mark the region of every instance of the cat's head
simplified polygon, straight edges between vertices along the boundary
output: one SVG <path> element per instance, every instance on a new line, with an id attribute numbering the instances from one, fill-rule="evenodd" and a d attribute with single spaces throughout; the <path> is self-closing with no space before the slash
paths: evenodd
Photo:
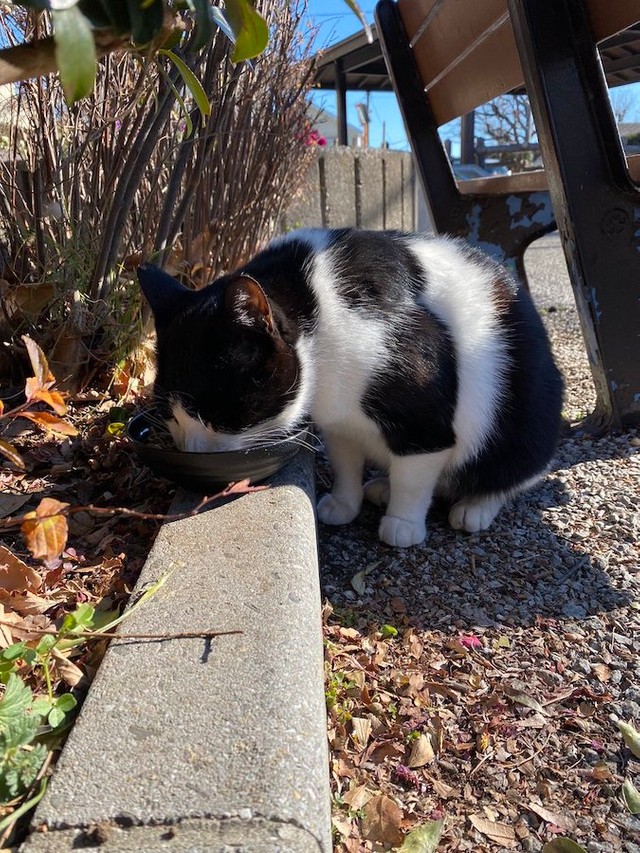
<path id="1" fill-rule="evenodd" d="M 190 451 L 234 450 L 279 439 L 294 429 L 304 415 L 301 366 L 295 347 L 285 339 L 284 321 L 279 322 L 260 284 L 248 275 L 226 276 L 200 291 L 189 290 L 169 275 L 154 266 L 144 265 L 137 270 L 141 286 L 154 315 L 157 335 L 157 371 L 154 390 L 159 409 L 179 449 Z"/>

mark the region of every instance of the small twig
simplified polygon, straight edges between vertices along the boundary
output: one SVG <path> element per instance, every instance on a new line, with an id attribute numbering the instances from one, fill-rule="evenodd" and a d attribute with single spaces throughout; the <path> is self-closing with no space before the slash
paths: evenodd
<path id="1" fill-rule="evenodd" d="M 495 756 L 494 750 L 490 750 L 483 756 L 475 767 L 473 767 L 469 774 L 469 778 L 474 775 L 479 768 L 487 761 Z"/>
<path id="2" fill-rule="evenodd" d="M 59 516 L 67 516 L 82 512 L 88 512 L 99 515 L 121 515 L 146 520 L 171 521 L 181 520 L 194 516 L 211 503 L 217 500 L 234 495 L 244 494 L 269 489 L 268 485 L 251 486 L 248 479 L 231 484 L 215 495 L 203 497 L 199 503 L 191 510 L 180 513 L 169 514 L 157 513 L 147 513 L 125 507 L 98 507 L 91 504 L 86 506 L 72 507 L 63 507 L 53 513 L 38 516 L 38 521 Z M 25 520 L 25 515 L 10 516 L 0 520 L 0 530 L 20 526 Z"/>
<path id="3" fill-rule="evenodd" d="M 504 769 L 511 770 L 521 766 L 534 759 L 538 755 L 543 752 L 547 745 L 550 739 L 552 733 L 550 732 L 547 737 L 545 741 L 540 748 L 532 753 L 528 756 L 521 760 L 513 764 L 509 765 L 503 765 Z"/>
<path id="4" fill-rule="evenodd" d="M 132 640 L 136 639 L 145 640 L 203 639 L 210 639 L 221 636 L 243 634 L 243 630 L 230 630 L 228 631 L 206 631 L 184 632 L 161 634 L 128 634 L 116 632 L 86 631 L 74 631 L 60 638 L 64 640 L 77 638 L 90 639 L 114 638 Z M 59 632 L 54 629 L 41 629 L 18 625 L 14 622 L 0 620 L 0 625 L 4 625 L 40 635 L 48 635 L 57 636 Z"/>

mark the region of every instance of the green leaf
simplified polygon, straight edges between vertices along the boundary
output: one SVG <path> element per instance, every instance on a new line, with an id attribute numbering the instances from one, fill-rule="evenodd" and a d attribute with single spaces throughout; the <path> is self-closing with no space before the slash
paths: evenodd
<path id="1" fill-rule="evenodd" d="M 33 702 L 32 709 L 32 714 L 42 717 L 48 715 L 51 710 L 52 705 L 48 698 L 41 697 L 37 699 Z"/>
<path id="2" fill-rule="evenodd" d="M 546 843 L 542 849 L 542 853 L 586 853 L 585 849 L 574 841 L 565 837 L 558 837 L 547 843 Z"/>
<path id="3" fill-rule="evenodd" d="M 131 22 L 131 32 L 134 45 L 145 45 L 152 41 L 162 28 L 163 22 L 163 5 L 162 0 L 127 0 L 126 4 Z"/>
<path id="4" fill-rule="evenodd" d="M 626 779 L 622 787 L 622 795 L 629 812 L 634 815 L 640 814 L 640 792 L 629 779 Z"/>
<path id="5" fill-rule="evenodd" d="M 195 19 L 195 30 L 191 46 L 193 50 L 199 50 L 209 43 L 212 37 L 214 24 L 213 20 L 212 7 L 209 0 L 187 0 L 187 4 Z"/>
<path id="6" fill-rule="evenodd" d="M 224 16 L 234 36 L 234 49 L 231 60 L 235 63 L 256 57 L 264 51 L 268 43 L 268 27 L 264 18 L 256 12 L 251 0 L 225 0 Z"/>
<path id="7" fill-rule="evenodd" d="M 90 24 L 76 5 L 66 9 L 60 9 L 51 11 L 54 29 L 55 55 L 66 102 L 70 106 L 76 101 L 90 94 L 93 88 L 97 67 L 97 59 L 93 36 Z"/>
<path id="8" fill-rule="evenodd" d="M 34 781 L 47 755 L 48 750 L 43 744 L 31 745 L 29 750 L 22 749 L 0 756 L 0 801 L 6 802 L 26 790 Z"/>
<path id="9" fill-rule="evenodd" d="M 50 712 L 47 718 L 47 722 L 51 728 L 55 729 L 64 721 L 65 717 L 65 712 L 55 706 Z"/>
<path id="10" fill-rule="evenodd" d="M 38 727 L 38 719 L 31 714 L 23 713 L 21 716 L 11 721 L 5 729 L 0 732 L 0 746 L 5 756 L 9 751 L 18 749 L 19 747 L 29 745 L 34 739 L 36 735 Z"/>
<path id="11" fill-rule="evenodd" d="M 0 683 L 7 685 L 6 684 L 10 674 L 15 671 L 17 667 L 15 663 L 11 661 L 7 661 L 0 663 Z"/>
<path id="12" fill-rule="evenodd" d="M 383 638 L 394 638 L 398 636 L 398 630 L 393 626 L 389 624 L 386 624 L 381 627 L 380 632 Z"/>
<path id="13" fill-rule="evenodd" d="M 51 634 L 46 634 L 41 638 L 36 647 L 36 653 L 40 656 L 46 656 L 56 644 L 57 639 L 55 635 Z"/>
<path id="14" fill-rule="evenodd" d="M 0 657 L 6 661 L 14 661 L 24 656 L 27 647 L 22 641 L 11 645 L 4 649 L 0 655 Z"/>
<path id="15" fill-rule="evenodd" d="M 202 115 L 206 117 L 211 114 L 211 105 L 203 88 L 200 82 L 192 71 L 188 67 L 181 58 L 171 51 L 162 49 L 157 52 L 166 56 L 174 63 L 180 74 L 186 86 L 191 93 Z"/>
<path id="16" fill-rule="evenodd" d="M 79 631 L 85 631 L 90 629 L 93 624 L 95 609 L 91 604 L 81 604 L 71 613 L 65 617 L 60 628 L 59 635 L 64 636 Z"/>
<path id="17" fill-rule="evenodd" d="M 442 834 L 444 822 L 442 819 L 438 821 L 429 821 L 415 828 L 407 834 L 402 845 L 398 850 L 398 853 L 435 853 Z"/>
<path id="18" fill-rule="evenodd" d="M 58 697 L 55 702 L 55 707 L 61 711 L 66 714 L 77 706 L 77 701 L 75 697 L 70 693 L 65 693 Z"/>
<path id="19" fill-rule="evenodd" d="M 5 727 L 12 721 L 24 713 L 31 704 L 32 700 L 32 695 L 31 691 L 16 674 L 12 673 L 9 677 L 2 700 L 0 700 L 0 726 Z"/>
<path id="20" fill-rule="evenodd" d="M 616 724 L 627 746 L 636 758 L 640 758 L 640 732 L 637 731 L 634 726 L 619 719 Z"/>

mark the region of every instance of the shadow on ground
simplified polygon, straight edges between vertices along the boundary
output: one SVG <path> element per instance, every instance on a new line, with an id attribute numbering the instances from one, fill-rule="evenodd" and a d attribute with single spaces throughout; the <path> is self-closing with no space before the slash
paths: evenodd
<path id="1" fill-rule="evenodd" d="M 367 505 L 353 524 L 343 528 L 320 527 L 320 559 L 323 593 L 336 608 L 353 608 L 373 622 L 397 622 L 433 629 L 469 629 L 475 626 L 532 625 L 540 618 L 585 618 L 626 606 L 632 601 L 627 576 L 615 560 L 634 552 L 634 533 L 620 516 L 610 524 L 591 497 L 565 485 L 566 468 L 592 460 L 625 457 L 610 440 L 607 448 L 586 438 L 587 446 L 576 448 L 573 440 L 560 445 L 556 469 L 539 486 L 506 506 L 488 531 L 471 535 L 452 530 L 447 523 L 446 508 L 434 506 L 429 517 L 429 535 L 425 544 L 407 549 L 392 549 L 378 542 L 376 533 L 381 510 Z M 327 490 L 328 468 L 320 469 L 320 491 Z M 365 575 L 353 587 L 352 578 L 364 569 Z"/>

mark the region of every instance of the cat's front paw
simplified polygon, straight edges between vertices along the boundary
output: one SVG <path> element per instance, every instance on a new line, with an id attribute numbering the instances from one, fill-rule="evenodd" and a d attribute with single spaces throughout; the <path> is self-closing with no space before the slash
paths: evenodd
<path id="1" fill-rule="evenodd" d="M 339 499 L 332 494 L 325 494 L 319 501 L 317 505 L 317 512 L 319 520 L 324 524 L 333 525 L 340 525 L 347 524 L 354 520 L 359 513 L 360 507 Z"/>
<path id="2" fill-rule="evenodd" d="M 454 529 L 474 533 L 487 529 L 491 524 L 504 503 L 502 496 L 483 496 L 485 497 L 465 499 L 454 504 L 449 513 L 449 524 Z"/>
<path id="3" fill-rule="evenodd" d="M 392 546 L 399 547 L 407 547 L 422 543 L 426 537 L 426 523 L 412 521 L 396 517 L 385 515 L 381 520 L 379 528 L 379 537 L 381 541 Z"/>
<path id="4" fill-rule="evenodd" d="M 389 477 L 379 477 L 369 480 L 364 487 L 364 496 L 367 501 L 377 506 L 387 506 L 389 502 L 390 492 Z"/>

